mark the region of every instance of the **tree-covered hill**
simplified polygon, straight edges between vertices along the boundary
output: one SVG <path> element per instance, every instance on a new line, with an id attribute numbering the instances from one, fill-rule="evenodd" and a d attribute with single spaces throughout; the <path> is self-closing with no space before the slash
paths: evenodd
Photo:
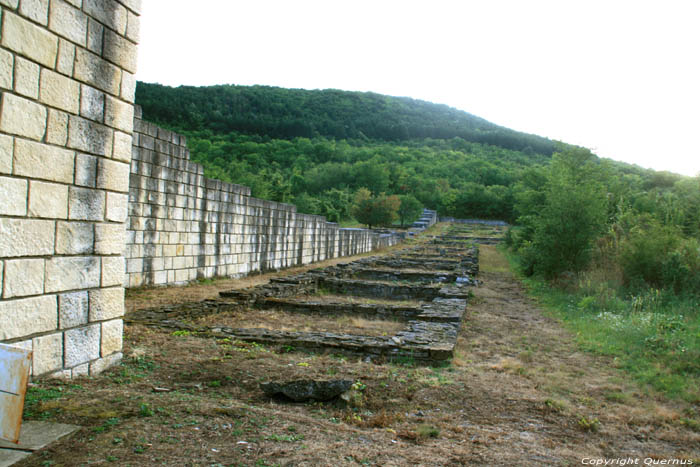
<path id="1" fill-rule="evenodd" d="M 396 142 L 428 138 L 447 139 L 458 137 L 471 142 L 493 145 L 507 149 L 550 155 L 554 152 L 555 143 L 549 139 L 519 132 L 496 125 L 466 112 L 443 105 L 401 97 L 392 97 L 379 94 L 330 90 L 285 89 L 276 87 L 223 85 L 204 87 L 181 86 L 176 88 L 151 83 L 138 83 L 136 100 L 143 108 L 145 117 L 150 120 L 190 130 L 209 130 L 221 134 L 236 132 L 251 135 L 265 135 L 271 138 L 290 139 L 295 137 L 387 141 Z"/>

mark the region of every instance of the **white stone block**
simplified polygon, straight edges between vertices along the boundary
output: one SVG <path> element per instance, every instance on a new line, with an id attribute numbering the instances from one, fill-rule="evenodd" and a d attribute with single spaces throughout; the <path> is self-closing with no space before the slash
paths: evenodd
<path id="1" fill-rule="evenodd" d="M 41 375 L 62 369 L 63 365 L 63 333 L 56 333 L 45 336 L 37 337 L 33 339 L 33 365 L 32 374 L 35 376 Z"/>
<path id="2" fill-rule="evenodd" d="M 79 186 L 88 187 L 95 187 L 97 178 L 97 157 L 85 154 L 78 153 L 76 157 L 76 163 L 75 184 Z"/>
<path id="3" fill-rule="evenodd" d="M 7 177 L 0 177 L 0 215 L 21 216 L 25 216 L 27 213 L 27 181 L 23 179 L 19 179 Z"/>
<path id="4" fill-rule="evenodd" d="M 88 33 L 87 48 L 91 51 L 98 55 L 102 55 L 103 50 L 103 46 L 104 28 L 100 23 L 91 18 L 88 25 Z"/>
<path id="5" fill-rule="evenodd" d="M 61 294 L 58 296 L 59 315 L 59 328 L 64 329 L 76 327 L 84 325 L 88 323 L 89 311 L 88 292 L 85 291 Z"/>
<path id="6" fill-rule="evenodd" d="M 43 294 L 44 288 L 44 259 L 20 259 L 5 261 L 5 266 L 3 296 L 5 299 L 9 298 Z"/>
<path id="7" fill-rule="evenodd" d="M 0 257 L 38 256 L 51 255 L 54 253 L 54 245 L 55 225 L 54 221 L 26 219 L 0 218 Z"/>
<path id="8" fill-rule="evenodd" d="M 107 194 L 107 203 L 106 220 L 116 222 L 124 222 L 127 220 L 128 210 L 128 195 L 109 192 Z"/>
<path id="9" fill-rule="evenodd" d="M 132 136 L 128 134 L 116 131 L 114 133 L 114 147 L 112 157 L 113 159 L 127 163 L 131 161 L 131 156 L 133 147 L 133 143 Z"/>
<path id="10" fill-rule="evenodd" d="M 126 228 L 125 224 L 120 224 L 100 223 L 95 225 L 95 254 L 109 255 L 116 254 L 122 255 L 125 249 L 126 241 Z"/>
<path id="11" fill-rule="evenodd" d="M 0 117 L 0 131 L 14 135 L 18 135 L 37 140 L 42 140 L 45 134 L 47 121 L 47 111 L 45 107 L 29 100 L 7 93 L 3 93 Z"/>
<path id="12" fill-rule="evenodd" d="M 125 267 L 125 261 L 123 257 L 113 256 L 107 256 L 102 258 L 102 279 L 101 286 L 104 287 L 120 286 L 124 283 Z"/>
<path id="13" fill-rule="evenodd" d="M 83 0 L 83 10 L 89 15 L 120 34 L 125 35 L 127 23 L 127 12 L 126 8 L 114 0 Z"/>
<path id="14" fill-rule="evenodd" d="M 54 219 L 66 219 L 68 214 L 68 186 L 58 184 L 35 181 L 30 181 L 29 206 L 29 217 L 38 217 Z"/>
<path id="15" fill-rule="evenodd" d="M 11 9 L 17 9 L 17 8 L 19 4 L 19 0 L 0 0 L 0 5 L 5 6 Z"/>
<path id="16" fill-rule="evenodd" d="M 60 39 L 59 44 L 57 64 L 56 68 L 58 72 L 71 77 L 73 75 L 76 50 L 76 46 L 72 43 L 64 39 Z"/>
<path id="17" fill-rule="evenodd" d="M 69 218 L 75 220 L 85 220 L 100 221 L 104 219 L 105 207 L 105 192 L 86 188 L 70 187 L 69 192 Z"/>
<path id="18" fill-rule="evenodd" d="M 119 90 L 121 82 L 121 69 L 96 55 L 84 49 L 77 48 L 74 72 L 74 78 L 91 85 L 112 95 L 119 95 Z"/>
<path id="19" fill-rule="evenodd" d="M 99 188 L 126 193 L 128 193 L 129 187 L 130 165 L 122 162 L 105 159 L 100 159 L 98 165 L 97 184 L 97 188 Z"/>
<path id="20" fill-rule="evenodd" d="M 3 18 L 2 46 L 29 58 L 38 63 L 46 67 L 53 68 L 55 64 L 58 50 L 58 37 L 44 29 L 8 11 L 4 11 Z"/>
<path id="21" fill-rule="evenodd" d="M 52 106 L 73 114 L 78 113 L 80 104 L 80 84 L 76 81 L 48 69 L 43 69 L 41 73 L 40 94 L 40 101 L 45 104 Z"/>
<path id="22" fill-rule="evenodd" d="M 94 224 L 81 222 L 58 222 L 56 232 L 56 254 L 76 255 L 81 254 L 90 254 L 94 252 Z"/>
<path id="23" fill-rule="evenodd" d="M 105 33 L 103 51 L 103 57 L 122 68 L 132 73 L 136 73 L 137 59 L 137 49 L 136 44 L 106 28 Z"/>
<path id="24" fill-rule="evenodd" d="M 0 49 L 0 89 L 6 89 L 10 90 L 13 89 L 13 81 L 14 57 L 12 53 L 4 49 Z"/>
<path id="25" fill-rule="evenodd" d="M 82 85 L 81 88 L 80 115 L 91 120 L 100 122 L 104 122 L 105 100 L 105 94 L 102 92 L 90 86 Z"/>
<path id="26" fill-rule="evenodd" d="M 101 124 L 76 116 L 70 116 L 69 125 L 69 129 L 68 146 L 84 152 L 110 157 L 113 143 L 113 130 Z"/>
<path id="27" fill-rule="evenodd" d="M 21 15 L 45 26 L 48 24 L 48 20 L 49 0 L 22 0 L 19 6 L 19 11 Z"/>
<path id="28" fill-rule="evenodd" d="M 68 114 L 54 109 L 49 109 L 47 130 L 46 135 L 46 142 L 54 145 L 65 146 L 67 141 L 68 129 Z"/>
<path id="29" fill-rule="evenodd" d="M 39 95 L 39 86 L 40 66 L 35 63 L 18 56 L 15 60 L 14 77 L 14 88 L 16 93 L 33 99 L 37 99 Z"/>
<path id="30" fill-rule="evenodd" d="M 75 152 L 44 144 L 16 138 L 14 156 L 14 174 L 34 178 L 67 183 L 72 183 L 73 179 L 74 162 Z"/>
<path id="31" fill-rule="evenodd" d="M 94 360 L 100 357 L 100 324 L 95 324 L 84 327 L 65 331 L 64 344 L 64 367 L 74 367 Z"/>
<path id="32" fill-rule="evenodd" d="M 0 340 L 7 340 L 27 336 L 38 333 L 51 331 L 57 329 L 57 302 L 55 294 L 46 296 L 34 297 L 24 299 L 0 301 Z"/>
<path id="33" fill-rule="evenodd" d="M 95 376 L 100 374 L 107 369 L 118 364 L 122 359 L 124 355 L 120 352 L 101 358 L 90 363 L 90 375 Z"/>
<path id="34" fill-rule="evenodd" d="M 46 292 L 57 292 L 93 288 L 99 286 L 101 269 L 100 260 L 98 257 L 54 257 L 46 261 L 46 277 L 45 288 Z"/>
<path id="35" fill-rule="evenodd" d="M 140 40 L 140 20 L 139 16 L 131 12 L 128 12 L 128 17 L 126 34 L 127 38 L 133 42 L 138 44 Z"/>
<path id="36" fill-rule="evenodd" d="M 49 29 L 61 36 L 83 47 L 87 45 L 87 27 L 88 19 L 87 15 L 78 9 L 62 0 L 52 0 L 49 22 Z"/>
<path id="37" fill-rule="evenodd" d="M 9 174 L 12 172 L 12 164 L 14 149 L 14 138 L 9 136 L 0 134 L 0 173 Z"/>
<path id="38" fill-rule="evenodd" d="M 105 124 L 112 127 L 128 133 L 131 133 L 133 129 L 134 109 L 132 104 L 124 102 L 116 98 L 107 95 L 105 110 Z"/>
<path id="39" fill-rule="evenodd" d="M 123 322 L 120 318 L 116 320 L 109 321 L 101 323 L 101 356 L 104 357 L 117 352 L 121 352 L 123 343 L 122 339 L 123 333 Z"/>
<path id="40" fill-rule="evenodd" d="M 90 362 L 89 362 L 77 366 L 71 369 L 71 374 L 70 378 L 75 379 L 84 376 L 88 376 L 89 374 Z"/>

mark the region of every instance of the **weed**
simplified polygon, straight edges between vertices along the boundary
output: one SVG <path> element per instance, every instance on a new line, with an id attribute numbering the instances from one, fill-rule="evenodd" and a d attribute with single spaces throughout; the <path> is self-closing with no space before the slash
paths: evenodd
<path id="1" fill-rule="evenodd" d="M 432 425 L 422 424 L 417 427 L 416 432 L 419 437 L 424 438 L 435 438 L 439 436 L 440 430 Z"/>
<path id="2" fill-rule="evenodd" d="M 154 415 L 155 413 L 153 409 L 148 405 L 148 404 L 144 403 L 140 405 L 139 414 L 139 416 L 144 417 L 150 417 Z"/>
<path id="3" fill-rule="evenodd" d="M 558 413 L 563 411 L 565 407 L 565 404 L 559 401 L 547 398 L 544 402 L 544 406 L 546 411 L 551 412 Z"/>
<path id="4" fill-rule="evenodd" d="M 192 334 L 191 331 L 183 330 L 179 330 L 172 332 L 171 335 L 178 337 L 190 336 Z"/>
<path id="5" fill-rule="evenodd" d="M 589 419 L 582 415 L 577 422 L 580 429 L 586 432 L 598 432 L 600 428 L 600 423 L 597 418 L 593 418 Z"/>

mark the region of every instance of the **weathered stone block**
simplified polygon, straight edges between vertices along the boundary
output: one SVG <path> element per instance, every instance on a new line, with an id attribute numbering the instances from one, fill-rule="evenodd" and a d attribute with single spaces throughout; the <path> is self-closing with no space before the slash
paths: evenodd
<path id="1" fill-rule="evenodd" d="M 27 57 L 40 64 L 46 67 L 53 68 L 55 64 L 58 51 L 58 37 L 42 28 L 8 11 L 4 11 L 2 38 L 2 46 Z"/>
<path id="2" fill-rule="evenodd" d="M 105 94 L 102 92 L 92 87 L 85 85 L 81 85 L 80 115 L 91 120 L 94 120 L 103 123 L 104 121 L 105 99 Z"/>
<path id="3" fill-rule="evenodd" d="M 68 186 L 64 185 L 34 181 L 30 181 L 29 204 L 29 217 L 39 217 L 55 219 L 66 219 L 68 214 Z"/>
<path id="4" fill-rule="evenodd" d="M 44 68 L 41 73 L 40 94 L 40 101 L 50 106 L 55 107 L 70 113 L 78 113 L 80 104 L 80 83 L 53 71 Z"/>
<path id="5" fill-rule="evenodd" d="M 83 289 L 98 287 L 100 282 L 100 259 L 97 257 L 54 257 L 46 261 L 46 277 L 45 288 L 46 292 L 54 292 Z"/>
<path id="6" fill-rule="evenodd" d="M 63 294 L 58 295 L 59 317 L 59 329 L 65 329 L 80 326 L 88 323 L 88 312 L 89 308 L 88 295 L 87 291 L 76 292 Z"/>
<path id="7" fill-rule="evenodd" d="M 100 221 L 104 219 L 105 207 L 105 192 L 86 188 L 70 187 L 69 192 L 69 218 L 75 220 L 85 220 Z"/>
<path id="8" fill-rule="evenodd" d="M 121 192 L 128 192 L 129 186 L 129 182 L 130 168 L 129 164 L 106 159 L 100 159 L 98 165 L 97 184 L 97 188 L 101 188 Z"/>
<path id="9" fill-rule="evenodd" d="M 59 44 L 57 64 L 56 70 L 68 76 L 73 76 L 73 72 L 76 50 L 76 46 L 70 42 L 60 38 Z"/>
<path id="10" fill-rule="evenodd" d="M 4 215 L 25 216 L 27 212 L 27 181 L 22 179 L 18 179 L 7 177 L 0 177 L 0 215 Z"/>
<path id="11" fill-rule="evenodd" d="M 14 58 L 12 53 L 4 49 L 0 49 L 0 89 L 6 89 L 10 90 L 13 89 L 13 80 Z"/>
<path id="12" fill-rule="evenodd" d="M 57 329 L 57 303 L 55 295 L 50 295 L 16 300 L 0 301 L 0 340 L 6 340 L 43 332 L 51 331 Z"/>
<path id="13" fill-rule="evenodd" d="M 15 58 L 14 79 L 14 84 L 15 92 L 24 96 L 34 99 L 38 98 L 39 94 L 39 86 L 40 66 L 35 63 L 18 56 Z"/>
<path id="14" fill-rule="evenodd" d="M 55 222 L 44 220 L 22 219 L 0 218 L 0 257 L 36 256 L 51 255 L 54 253 Z"/>
<path id="15" fill-rule="evenodd" d="M 88 376 L 89 374 L 90 363 L 85 363 L 77 366 L 71 369 L 71 374 L 70 378 L 75 379 L 84 376 Z"/>
<path id="16" fill-rule="evenodd" d="M 75 222 L 58 222 L 56 232 L 56 254 L 63 254 L 74 255 L 81 254 L 90 254 L 94 252 L 94 225 L 91 223 Z"/>
<path id="17" fill-rule="evenodd" d="M 0 0 L 0 5 L 2 5 L 12 9 L 17 9 L 19 2 L 19 0 Z"/>
<path id="18" fill-rule="evenodd" d="M 124 289 L 121 287 L 115 287 L 113 288 L 108 288 L 92 290 L 89 293 L 89 321 L 93 322 L 109 320 L 123 316 L 124 312 Z"/>
<path id="19" fill-rule="evenodd" d="M 83 0 L 83 10 L 91 16 L 120 34 L 125 34 L 127 23 L 127 12 L 126 8 L 114 0 Z"/>
<path id="20" fill-rule="evenodd" d="M 138 44 L 140 40 L 140 17 L 132 12 L 128 12 L 127 17 L 128 15 L 127 22 L 126 37 L 133 42 Z"/>
<path id="21" fill-rule="evenodd" d="M 122 5 L 123 4 L 133 12 L 137 14 L 141 14 L 141 9 L 142 1 L 140 0 L 121 0 Z"/>
<path id="22" fill-rule="evenodd" d="M 121 255 L 124 252 L 126 243 L 126 226 L 123 224 L 114 224 L 102 223 L 95 225 L 95 250 L 96 254 L 108 255 L 115 254 Z"/>
<path id="23" fill-rule="evenodd" d="M 116 222 L 126 222 L 128 211 L 128 195 L 108 192 L 107 195 L 107 203 L 106 220 Z"/>
<path id="24" fill-rule="evenodd" d="M 35 140 L 42 140 L 46 132 L 47 114 L 46 108 L 29 100 L 7 93 L 3 93 L 0 117 L 0 131 L 11 134 L 23 136 Z"/>
<path id="25" fill-rule="evenodd" d="M 133 145 L 133 141 L 131 135 L 117 131 L 114 134 L 114 147 L 112 155 L 113 159 L 127 163 L 131 161 L 131 157 Z"/>
<path id="26" fill-rule="evenodd" d="M 137 55 L 136 44 L 117 34 L 108 29 L 105 31 L 103 57 L 115 64 L 132 73 L 136 73 Z"/>
<path id="27" fill-rule="evenodd" d="M 18 297 L 43 294 L 44 288 L 44 259 L 20 259 L 5 261 L 4 285 L 3 290 L 3 297 L 6 298 Z"/>
<path id="28" fill-rule="evenodd" d="M 104 287 L 118 286 L 123 285 L 125 272 L 125 261 L 123 257 L 111 257 L 102 257 L 102 279 L 101 286 Z"/>
<path id="29" fill-rule="evenodd" d="M 15 143 L 14 160 L 14 174 L 34 178 L 67 183 L 72 183 L 73 179 L 74 162 L 75 152 L 40 143 L 33 142 L 21 139 L 17 139 Z"/>
<path id="30" fill-rule="evenodd" d="M 87 42 L 87 27 L 88 17 L 81 11 L 63 0 L 52 0 L 49 22 L 49 29 L 59 35 L 64 37 L 81 46 L 85 47 Z"/>
<path id="31" fill-rule="evenodd" d="M 100 357 L 100 324 L 96 324 L 80 328 L 65 331 L 64 344 L 64 366 L 68 368 L 76 367 L 96 359 Z"/>
<path id="32" fill-rule="evenodd" d="M 49 109 L 46 139 L 47 143 L 63 146 L 66 145 L 68 133 L 68 114 L 54 109 Z"/>
<path id="33" fill-rule="evenodd" d="M 102 55 L 103 47 L 104 26 L 90 17 L 88 27 L 88 40 L 87 44 L 87 48 L 98 55 Z"/>
<path id="34" fill-rule="evenodd" d="M 94 154 L 111 157 L 113 130 L 101 124 L 76 116 L 70 116 L 69 125 L 69 129 L 68 146 L 78 150 Z"/>
<path id="35" fill-rule="evenodd" d="M 128 103 L 123 102 L 116 98 L 109 96 L 107 96 L 105 108 L 105 124 L 112 127 L 128 133 L 132 132 L 133 126 L 133 105 Z"/>
<path id="36" fill-rule="evenodd" d="M 19 6 L 19 13 L 23 16 L 46 26 L 48 22 L 49 0 L 23 0 Z"/>
<path id="37" fill-rule="evenodd" d="M 98 375 L 107 369 L 117 364 L 121 361 L 123 356 L 121 352 L 119 352 L 114 354 L 101 358 L 90 363 L 90 375 L 94 376 Z"/>
<path id="38" fill-rule="evenodd" d="M 63 333 L 56 333 L 50 335 L 38 337 L 33 339 L 33 365 L 32 374 L 36 376 L 56 371 L 61 369 L 63 365 Z"/>
<path id="39" fill-rule="evenodd" d="M 130 103 L 133 103 L 135 99 L 136 79 L 135 75 L 125 71 L 122 73 L 121 94 L 121 98 Z"/>
<path id="40" fill-rule="evenodd" d="M 10 174 L 12 171 L 12 164 L 14 149 L 14 138 L 9 136 L 0 134 L 0 173 Z"/>
<path id="41" fill-rule="evenodd" d="M 113 320 L 102 323 L 101 336 L 101 356 L 104 357 L 122 350 L 123 322 L 120 318 L 116 320 Z"/>
<path id="42" fill-rule="evenodd" d="M 75 184 L 79 186 L 90 187 L 95 187 L 97 178 L 97 158 L 86 154 L 78 153 L 76 157 L 76 161 Z"/>
<path id="43" fill-rule="evenodd" d="M 76 56 L 74 72 L 74 78 L 91 85 L 113 95 L 119 95 L 119 90 L 121 82 L 121 70 L 116 66 L 110 63 L 96 55 L 86 50 L 78 48 L 76 51 Z"/>

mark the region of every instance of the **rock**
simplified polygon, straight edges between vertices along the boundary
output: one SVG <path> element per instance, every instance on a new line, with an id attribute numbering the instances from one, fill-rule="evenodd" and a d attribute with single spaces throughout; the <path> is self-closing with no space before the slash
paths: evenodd
<path id="1" fill-rule="evenodd" d="M 327 401 L 339 396 L 347 391 L 351 388 L 353 381 L 349 380 L 333 380 L 325 381 L 303 380 L 290 381 L 292 382 L 283 383 L 269 382 L 260 384 L 261 389 L 269 397 L 274 397 L 282 395 L 296 402 L 302 402 L 311 400 L 322 401 Z"/>

